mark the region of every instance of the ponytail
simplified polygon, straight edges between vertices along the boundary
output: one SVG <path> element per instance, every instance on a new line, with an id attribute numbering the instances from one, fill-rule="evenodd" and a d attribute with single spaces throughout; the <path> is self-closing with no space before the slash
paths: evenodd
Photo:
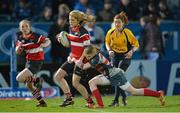
<path id="1" fill-rule="evenodd" d="M 69 16 L 73 16 L 74 17 L 78 20 L 80 24 L 85 24 L 83 23 L 91 21 L 96 18 L 92 15 L 88 15 L 82 12 L 77 10 L 74 10 L 70 12 Z"/>

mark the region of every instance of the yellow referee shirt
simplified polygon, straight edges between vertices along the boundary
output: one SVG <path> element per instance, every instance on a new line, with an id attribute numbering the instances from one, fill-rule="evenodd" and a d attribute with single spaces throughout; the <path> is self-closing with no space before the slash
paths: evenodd
<path id="1" fill-rule="evenodd" d="M 139 47 L 139 43 L 138 41 L 133 34 L 130 29 L 124 28 L 123 30 L 119 36 L 118 38 L 116 34 L 115 28 L 111 28 L 107 33 L 106 35 L 105 42 L 107 44 L 110 46 L 111 50 L 115 51 L 117 53 L 124 53 L 128 51 L 127 44 L 128 44 L 127 39 L 128 39 L 129 42 L 132 47 L 137 47 L 137 48 Z M 125 34 L 126 32 L 126 36 Z M 127 38 L 126 37 L 127 34 Z"/>

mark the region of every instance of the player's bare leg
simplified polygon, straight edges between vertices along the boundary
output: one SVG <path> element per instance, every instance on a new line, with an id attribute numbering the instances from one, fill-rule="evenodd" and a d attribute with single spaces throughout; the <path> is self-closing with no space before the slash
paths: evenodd
<path id="1" fill-rule="evenodd" d="M 58 84 L 59 86 L 63 91 L 66 97 L 65 98 L 64 102 L 61 104 L 60 103 L 60 107 L 64 107 L 68 105 L 73 105 L 74 103 L 74 101 L 72 99 L 72 94 L 71 94 L 69 86 L 67 82 L 64 77 L 65 77 L 67 73 L 63 70 L 61 68 L 59 69 L 58 70 L 55 75 L 54 78 Z"/>
<path id="2" fill-rule="evenodd" d="M 97 85 L 107 85 L 111 83 L 106 79 L 108 78 L 106 78 L 102 75 L 98 76 L 97 76 L 90 80 L 89 83 L 90 89 L 93 95 L 96 99 L 96 101 L 98 105 L 97 107 L 99 108 L 103 108 L 104 106 L 102 98 L 100 93 L 97 87 Z"/>
<path id="3" fill-rule="evenodd" d="M 73 74 L 73 80 L 72 78 L 73 84 L 73 85 L 85 99 L 87 103 L 86 104 L 87 107 L 89 107 L 93 105 L 94 105 L 94 103 L 91 97 L 89 96 L 87 91 L 85 87 L 81 84 L 80 85 L 80 81 L 81 77 L 75 74 Z"/>
<path id="4" fill-rule="evenodd" d="M 39 80 L 35 77 L 33 77 L 33 74 L 26 68 L 18 74 L 16 78 L 17 80 L 17 81 L 26 83 L 26 85 L 28 88 L 32 93 L 34 97 L 38 100 L 38 104 L 37 107 L 46 107 L 47 105 L 43 99 L 42 98 L 40 94 L 40 89 L 39 89 L 35 87 L 34 86 L 35 81 L 37 83 L 41 82 L 36 80 Z M 41 87 L 42 87 L 42 86 L 38 86 Z M 40 84 L 42 85 L 42 83 Z"/>
<path id="5" fill-rule="evenodd" d="M 143 88 L 137 89 L 135 88 L 131 85 L 125 90 L 131 93 L 132 95 L 139 96 L 150 96 L 159 98 L 161 106 L 164 106 L 165 104 L 165 99 L 164 92 L 162 91 L 155 91 L 147 88 Z"/>
<path id="6" fill-rule="evenodd" d="M 39 89 L 35 88 L 33 84 L 31 83 L 26 83 L 26 85 L 28 88 L 32 93 L 35 99 L 36 98 L 38 100 L 38 104 L 35 106 L 40 107 L 47 107 L 47 104 L 46 103 L 41 96 L 40 91 Z"/>

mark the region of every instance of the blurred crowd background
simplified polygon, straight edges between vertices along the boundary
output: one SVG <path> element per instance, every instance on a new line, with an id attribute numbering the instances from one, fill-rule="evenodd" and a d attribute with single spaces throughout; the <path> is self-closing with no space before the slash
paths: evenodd
<path id="1" fill-rule="evenodd" d="M 97 16 L 97 21 L 105 21 L 107 22 L 112 21 L 114 15 L 122 11 L 126 12 L 130 21 L 137 21 L 143 16 L 147 16 L 151 14 L 154 14 L 160 17 L 160 19 L 167 20 L 179 20 L 180 18 L 180 1 L 178 0 L 0 0 L 0 21 L 3 22 L 16 22 L 21 20 L 25 18 L 27 18 L 36 22 L 52 22 L 56 20 L 59 16 L 68 14 L 69 11 L 76 9 L 85 12 L 92 11 L 93 14 Z"/>
<path id="2" fill-rule="evenodd" d="M 62 31 L 67 31 L 67 33 L 69 29 L 68 20 L 68 15 L 71 10 L 79 10 L 84 12 L 88 14 L 94 15 L 94 20 L 85 24 L 85 27 L 88 31 L 91 37 L 91 43 L 96 44 L 102 48 L 102 52 L 108 57 L 106 49 L 104 45 L 104 39 L 108 28 L 106 27 L 102 28 L 102 26 L 98 26 L 97 23 L 107 23 L 111 24 L 113 21 L 113 17 L 118 13 L 124 11 L 127 15 L 130 22 L 135 22 L 140 24 L 141 30 L 140 38 L 137 37 L 140 43 L 140 53 L 142 59 L 146 59 L 146 53 L 153 50 L 154 52 L 154 46 L 156 46 L 155 51 L 161 55 L 157 59 L 162 58 L 164 53 L 164 41 L 163 36 L 169 35 L 168 33 L 162 35 L 160 28 L 160 21 L 168 21 L 172 22 L 173 21 L 178 22 L 180 19 L 180 0 L 0 0 L 0 23 L 17 23 L 23 19 L 27 19 L 35 23 L 49 23 L 48 33 L 48 37 L 52 41 L 50 55 L 53 63 L 58 63 L 60 58 L 61 63 L 65 61 L 70 51 L 57 42 L 56 37 L 57 34 Z M 64 51 L 64 53 L 58 52 L 56 51 Z"/>

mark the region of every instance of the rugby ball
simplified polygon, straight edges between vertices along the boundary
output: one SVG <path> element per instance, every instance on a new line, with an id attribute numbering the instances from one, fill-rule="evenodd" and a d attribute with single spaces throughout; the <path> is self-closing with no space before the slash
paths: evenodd
<path id="1" fill-rule="evenodd" d="M 70 43 L 68 39 L 68 33 L 65 31 L 61 31 L 57 36 L 58 41 L 65 47 L 69 47 L 70 45 Z"/>

